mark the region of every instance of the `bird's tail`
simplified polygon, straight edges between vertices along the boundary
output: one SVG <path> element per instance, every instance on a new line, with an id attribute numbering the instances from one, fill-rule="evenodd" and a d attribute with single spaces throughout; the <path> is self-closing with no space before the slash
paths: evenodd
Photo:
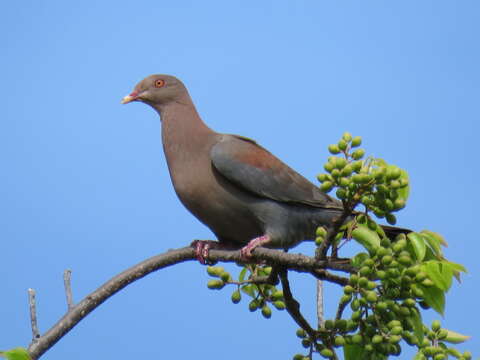
<path id="1" fill-rule="evenodd" d="M 407 234 L 413 231 L 408 229 L 403 228 L 386 225 L 382 225 L 381 224 L 382 228 L 389 239 L 394 240 L 398 234 Z"/>

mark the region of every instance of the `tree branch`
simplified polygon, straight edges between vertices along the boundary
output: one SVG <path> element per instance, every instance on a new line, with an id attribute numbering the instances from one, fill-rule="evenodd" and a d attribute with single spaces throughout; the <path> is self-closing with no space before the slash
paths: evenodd
<path id="1" fill-rule="evenodd" d="M 32 343 L 36 342 L 40 336 L 38 328 L 37 318 L 36 305 L 36 297 L 35 299 L 36 294 L 34 289 L 30 288 L 28 290 L 29 300 L 30 318 L 31 322 L 32 336 Z"/>
<path id="2" fill-rule="evenodd" d="M 73 298 L 71 286 L 71 270 L 68 269 L 64 271 L 64 284 L 66 299 L 68 311 L 72 310 L 74 306 L 73 302 Z"/>
<path id="3" fill-rule="evenodd" d="M 77 304 L 71 306 L 65 315 L 44 334 L 40 336 L 29 345 L 29 350 L 32 360 L 36 360 L 40 357 L 92 311 L 110 297 L 131 283 L 157 270 L 171 266 L 185 261 L 196 260 L 194 249 L 190 247 L 185 247 L 154 256 L 126 270 L 112 278 L 87 296 Z M 258 248 L 253 251 L 252 261 L 263 261 L 274 267 L 281 267 L 299 272 L 310 273 L 319 278 L 338 283 L 343 283 L 342 277 L 328 273 L 325 269 L 347 272 L 354 271 L 348 259 L 328 259 L 320 260 L 300 254 L 286 253 L 282 251 L 263 248 Z M 211 249 L 208 258 L 211 261 L 233 262 L 242 263 L 240 250 L 217 250 Z"/>

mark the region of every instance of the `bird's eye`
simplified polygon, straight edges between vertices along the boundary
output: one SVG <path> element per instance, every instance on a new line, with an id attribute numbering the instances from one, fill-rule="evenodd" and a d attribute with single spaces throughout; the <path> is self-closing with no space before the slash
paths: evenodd
<path id="1" fill-rule="evenodd" d="M 165 81 L 162 79 L 157 79 L 155 82 L 155 86 L 156 88 L 160 88 L 164 86 L 165 85 Z"/>

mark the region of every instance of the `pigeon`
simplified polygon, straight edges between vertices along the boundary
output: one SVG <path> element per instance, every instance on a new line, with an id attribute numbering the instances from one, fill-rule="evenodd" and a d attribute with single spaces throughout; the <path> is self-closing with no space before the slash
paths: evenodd
<path id="1" fill-rule="evenodd" d="M 178 197 L 185 207 L 214 233 L 218 241 L 198 240 L 193 243 L 197 259 L 205 265 L 209 249 L 222 247 L 241 248 L 242 257 L 249 259 L 254 249 L 259 246 L 288 250 L 303 241 L 314 239 L 317 227 L 330 224 L 341 215 L 344 209 L 340 201 L 329 196 L 312 183 L 251 139 L 242 136 L 215 132 L 200 117 L 184 84 L 172 75 L 150 75 L 138 83 L 130 94 L 122 99 L 122 103 L 142 102 L 151 106 L 160 115 L 163 147 L 172 183 Z"/>

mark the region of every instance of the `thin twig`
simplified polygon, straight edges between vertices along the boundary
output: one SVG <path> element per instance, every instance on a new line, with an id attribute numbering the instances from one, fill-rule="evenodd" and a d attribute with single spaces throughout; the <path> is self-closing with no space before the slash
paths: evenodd
<path id="1" fill-rule="evenodd" d="M 341 227 L 347 219 L 352 213 L 352 210 L 345 206 L 345 209 L 339 217 L 333 221 L 331 225 L 327 227 L 327 233 L 324 241 L 320 245 L 317 250 L 318 250 L 316 255 L 317 259 L 322 260 L 326 259 L 328 250 L 332 244 L 337 234 Z"/>
<path id="2" fill-rule="evenodd" d="M 68 312 L 72 310 L 74 306 L 72 293 L 71 284 L 71 275 L 72 271 L 68 269 L 66 269 L 63 276 L 66 299 L 68 310 Z"/>
<path id="3" fill-rule="evenodd" d="M 40 336 L 40 334 L 38 328 L 36 309 L 36 293 L 34 289 L 30 288 L 28 290 L 29 299 L 30 317 L 31 321 L 32 337 L 32 343 L 33 343 L 37 342 Z"/>
<path id="4" fill-rule="evenodd" d="M 335 318 L 337 320 L 341 319 L 343 312 L 348 304 L 348 302 L 344 302 L 346 303 L 340 303 L 337 309 L 336 315 Z"/>
<path id="5" fill-rule="evenodd" d="M 318 280 L 316 281 L 317 287 L 316 291 L 317 305 L 317 310 L 318 328 L 319 328 L 323 327 L 324 323 L 324 309 L 323 284 L 322 280 Z"/>
<path id="6" fill-rule="evenodd" d="M 325 280 L 339 285 L 344 286 L 348 284 L 349 280 L 348 278 L 336 275 L 329 272 L 323 269 L 315 269 L 311 271 L 311 274 L 315 276 L 318 280 Z"/>
<path id="7" fill-rule="evenodd" d="M 291 291 L 288 279 L 288 270 L 282 269 L 279 273 L 282 285 L 283 292 L 286 308 L 288 312 L 294 320 L 300 327 L 306 331 L 313 343 L 317 336 L 317 332 L 312 328 L 308 322 L 303 316 L 300 311 L 300 304 L 294 298 Z"/>

